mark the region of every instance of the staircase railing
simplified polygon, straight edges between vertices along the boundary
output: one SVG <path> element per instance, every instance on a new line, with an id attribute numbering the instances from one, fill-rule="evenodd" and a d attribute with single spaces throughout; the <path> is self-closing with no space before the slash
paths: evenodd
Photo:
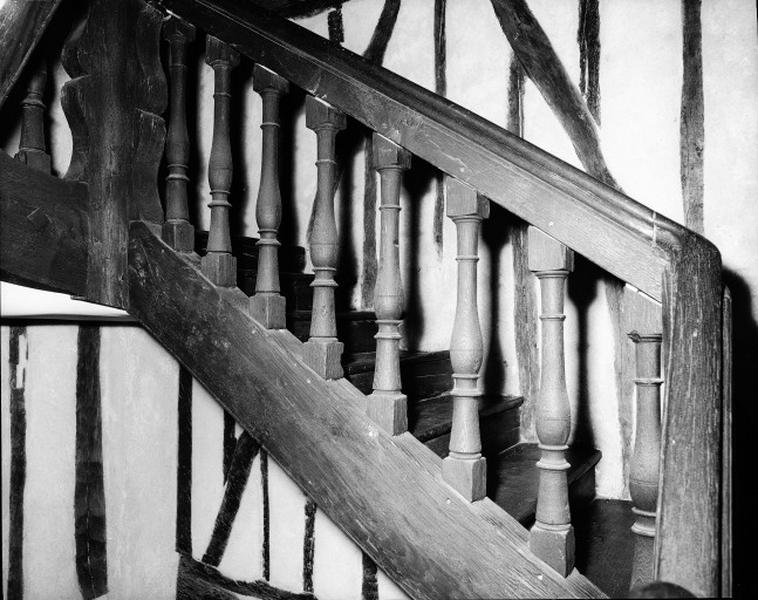
<path id="1" fill-rule="evenodd" d="M 710 242 L 476 115 L 380 67 L 250 3 L 242 5 L 232 0 L 163 0 L 162 5 L 180 17 L 203 28 L 250 59 L 363 124 L 390 141 L 420 157 L 463 184 L 509 210 L 547 234 L 546 244 L 560 242 L 663 304 L 663 331 L 639 332 L 664 338 L 663 370 L 666 378 L 660 457 L 657 520 L 648 501 L 637 500 L 640 516 L 655 527 L 655 552 L 651 576 L 682 585 L 700 594 L 713 595 L 719 591 L 720 500 L 721 338 L 721 289 L 719 253 Z M 455 410 L 464 434 L 475 438 L 459 440 L 465 451 L 459 455 L 451 445 L 452 457 L 462 457 L 465 470 L 450 470 L 450 483 L 474 500 L 484 471 L 478 467 L 476 426 L 463 408 Z M 546 494 L 566 487 L 550 478 L 563 463 L 560 436 L 543 443 L 543 481 Z M 648 456 L 636 470 L 644 473 L 632 489 L 652 483 L 659 466 Z M 565 531 L 566 518 L 545 509 L 546 531 Z M 654 363 L 639 373 L 638 386 L 659 386 Z M 570 268 L 561 258 L 556 264 L 535 268 L 537 274 Z M 475 326 L 461 335 L 475 344 L 466 351 L 476 353 Z M 549 561 L 556 548 L 554 539 L 542 555 Z M 649 422 L 650 407 L 641 411 L 640 427 Z M 636 338 L 640 350 L 650 336 Z M 565 253 L 557 244 L 553 255 Z M 467 396 L 459 390 L 455 402 Z M 473 300 L 459 295 L 459 303 Z M 402 418 L 391 411 L 393 422 Z M 556 367 L 543 363 L 544 370 Z"/>
<path id="2" fill-rule="evenodd" d="M 476 306 L 477 231 L 491 200 L 530 223 L 530 268 L 540 280 L 542 289 L 543 363 L 536 424 L 542 452 L 536 523 L 528 540 L 531 551 L 565 577 L 573 569 L 573 532 L 568 508 L 565 453 L 570 419 L 563 370 L 563 289 L 577 251 L 662 305 L 663 322 L 643 326 L 632 335 L 638 351 L 638 432 L 630 485 L 637 515 L 634 581 L 664 580 L 706 596 L 719 594 L 721 535 L 721 355 L 722 333 L 720 262 L 718 252 L 708 241 L 476 115 L 293 24 L 249 3 L 242 6 L 232 0 L 165 0 L 157 4 L 176 14 L 164 24 L 163 35 L 170 45 L 171 118 L 168 133 L 167 219 L 164 224 L 153 193 L 142 182 L 154 175 L 161 119 L 161 78 L 150 70 L 156 63 L 159 23 L 156 14 L 143 12 L 142 73 L 128 75 L 146 83 L 134 93 L 135 112 L 127 100 L 115 123 L 93 129 L 80 113 L 84 97 L 97 104 L 97 78 L 119 66 L 118 57 L 106 57 L 86 74 L 75 51 L 63 59 L 74 80 L 63 93 L 74 136 L 74 156 L 67 178 L 89 180 L 89 197 L 105 197 L 120 186 L 130 189 L 136 200 L 94 220 L 82 184 L 68 182 L 54 187 L 47 175 L 35 179 L 34 189 L 69 193 L 72 206 L 49 205 L 35 222 L 35 201 L 24 198 L 22 178 L 29 172 L 9 165 L 0 181 L 4 217 L 15 211 L 16 230 L 3 228 L 3 248 L 18 248 L 26 238 L 52 257 L 47 262 L 3 255 L 3 276 L 34 282 L 132 310 L 126 278 L 125 227 L 118 228 L 119 243 L 105 243 L 114 221 L 141 220 L 160 230 L 164 241 L 191 264 L 198 264 L 221 298 L 254 317 L 263 327 L 274 331 L 284 325 L 284 305 L 279 290 L 276 250 L 282 210 L 277 181 L 278 101 L 290 82 L 307 91 L 306 121 L 318 138 L 318 189 L 310 251 L 316 273 L 311 338 L 300 350 L 302 361 L 325 380 L 340 378 L 342 344 L 336 337 L 334 301 L 337 231 L 334 221 L 335 137 L 349 115 L 374 131 L 375 166 L 381 175 L 381 257 L 375 297 L 379 328 L 374 392 L 366 399 L 366 413 L 391 436 L 407 430 L 406 406 L 398 375 L 398 329 L 403 307 L 398 254 L 399 176 L 415 154 L 446 173 L 447 210 L 458 231 L 458 296 L 451 351 L 455 384 L 450 454 L 440 469 L 444 480 L 470 502 L 484 497 L 486 464 L 482 457 L 476 404 L 482 345 Z M 259 278 L 251 301 L 236 286 L 229 225 L 232 160 L 229 137 L 229 74 L 241 55 L 255 61 L 255 88 L 263 97 L 263 165 L 256 215 L 260 231 Z M 214 135 L 209 167 L 211 223 L 207 253 L 201 261 L 192 251 L 193 230 L 187 208 L 186 46 L 194 37 L 194 25 L 207 32 L 206 60 L 215 73 Z M 145 154 L 132 165 L 120 160 L 112 172 L 92 157 L 99 151 L 97 135 L 110 136 L 121 133 Z M 108 36 L 137 21 L 130 7 L 108 21 L 102 9 L 96 16 L 108 25 L 94 35 Z M 142 251 L 163 252 L 143 229 L 132 232 L 138 260 L 146 261 Z M 143 264 L 131 278 L 157 285 L 156 274 Z M 660 433 L 658 419 L 662 370 L 666 380 Z M 30 133 L 42 125 L 30 99 Z M 186 275 L 200 294 L 207 284 Z M 234 329 L 219 321 L 217 326 L 233 338 Z M 59 239 L 66 241 L 62 249 L 49 249 Z M 129 156 L 126 143 L 115 158 Z M 148 294 L 145 307 L 160 300 Z M 72 260 L 55 269 L 62 256 Z M 276 342 L 292 350 L 284 337 Z"/>

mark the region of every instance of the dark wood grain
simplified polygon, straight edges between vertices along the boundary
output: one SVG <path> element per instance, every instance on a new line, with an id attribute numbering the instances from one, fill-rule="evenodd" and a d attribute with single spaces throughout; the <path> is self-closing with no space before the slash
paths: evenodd
<path id="1" fill-rule="evenodd" d="M 719 592 L 720 563 L 720 529 L 722 393 L 721 377 L 722 325 L 721 303 L 722 297 L 720 256 L 714 248 L 703 245 L 699 236 L 691 232 L 683 241 L 665 281 L 663 308 L 663 325 L 665 348 L 663 361 L 666 380 L 664 405 L 660 483 L 656 545 L 656 578 L 680 585 L 698 595 L 715 597 Z"/>
<path id="2" fill-rule="evenodd" d="M 600 107 L 600 79 L 599 75 L 601 51 L 600 44 L 600 21 L 599 0 L 579 0 L 579 22 L 577 38 L 580 52 L 580 77 L 579 88 L 585 99 L 587 106 L 595 121 L 600 124 L 601 120 Z"/>
<path id="3" fill-rule="evenodd" d="M 176 551 L 192 554 L 192 461 L 192 411 L 193 407 L 192 390 L 192 378 L 190 373 L 180 364 L 179 373 L 177 408 L 177 480 Z"/>
<path id="4" fill-rule="evenodd" d="M 683 26 L 683 74 L 680 116 L 680 170 L 685 224 L 691 229 L 702 234 L 704 230 L 704 158 L 705 146 L 702 40 L 701 11 L 701 0 L 687 0 L 681 2 Z"/>
<path id="5" fill-rule="evenodd" d="M 722 363 L 722 379 L 723 395 L 722 418 L 722 472 L 721 495 L 722 501 L 721 512 L 722 516 L 721 537 L 721 596 L 725 598 L 732 597 L 733 593 L 733 545 L 732 472 L 734 464 L 733 457 L 733 400 L 732 396 L 733 364 L 734 357 L 733 348 L 733 314 L 732 297 L 729 288 L 724 287 L 722 311 L 723 316 L 722 329 L 723 350 Z"/>
<path id="6" fill-rule="evenodd" d="M 411 595 L 419 598 L 545 595 L 594 596 L 599 590 L 576 574 L 564 580 L 529 553 L 523 529 L 486 499 L 470 505 L 440 482 L 440 460 L 408 434 L 390 437 L 371 423 L 365 415 L 365 398 L 345 381 L 325 381 L 314 375 L 289 348 L 296 350 L 301 346 L 287 331 L 267 331 L 226 301 L 219 291 L 140 223 L 134 223 L 130 248 L 130 312 L 205 385 L 249 433 L 257 438 L 312 500 L 383 569 Z M 216 364 L 225 364 L 225 377 L 218 379 Z M 451 560 L 452 548 L 466 560 Z"/>
<path id="7" fill-rule="evenodd" d="M 8 0 L 0 9 L 0 108 L 2 108 L 11 90 L 18 79 L 61 2 L 61 0 L 40 0 L 36 1 L 22 0 Z"/>
<path id="8" fill-rule="evenodd" d="M 669 242 L 682 234 L 683 228 L 565 163 L 465 109 L 355 55 L 291 23 L 250 5 L 241 6 L 230 0 L 164 0 L 166 6 L 189 21 L 200 23 L 256 62 L 261 62 L 308 92 L 329 101 L 348 114 L 442 170 L 469 183 L 492 200 L 545 231 L 610 272 L 660 300 L 661 276 L 667 260 Z"/>
<path id="9" fill-rule="evenodd" d="M 23 599 L 24 579 L 24 497 L 27 467 L 26 452 L 27 443 L 26 436 L 27 423 L 26 414 L 25 381 L 25 370 L 28 357 L 28 349 L 25 344 L 21 345 L 21 339 L 27 340 L 26 326 L 11 326 L 9 334 L 9 346 L 7 378 L 10 391 L 10 471 L 8 497 L 8 527 L 7 584 L 6 590 L 8 600 L 19 600 Z M 20 351 L 24 348 L 23 357 Z"/>
<path id="10" fill-rule="evenodd" d="M 64 66 L 73 79 L 65 84 L 62 91 L 62 105 L 71 128 L 74 143 L 72 164 L 66 177 L 80 179 L 88 184 L 90 197 L 89 255 L 86 296 L 88 300 L 122 308 L 126 303 L 126 270 L 127 224 L 130 219 L 143 219 L 159 227 L 164 219 L 157 188 L 157 172 L 163 150 L 165 126 L 161 117 L 167 102 L 167 88 L 159 54 L 162 16 L 158 10 L 138 0 L 96 0 L 91 3 L 86 22 L 64 47 Z"/>
<path id="11" fill-rule="evenodd" d="M 76 572 L 80 589 L 85 600 L 99 597 L 108 592 L 108 579 L 106 533 L 106 511 L 103 466 L 100 370 L 100 327 L 96 325 L 80 325 L 78 336 L 78 355 L 76 385 L 76 445 L 74 513 L 75 517 Z"/>
<path id="12" fill-rule="evenodd" d="M 81 296 L 85 292 L 87 271 L 88 205 L 87 186 L 77 183 L 63 181 L 31 168 L 0 151 L 0 277 L 7 281 Z"/>

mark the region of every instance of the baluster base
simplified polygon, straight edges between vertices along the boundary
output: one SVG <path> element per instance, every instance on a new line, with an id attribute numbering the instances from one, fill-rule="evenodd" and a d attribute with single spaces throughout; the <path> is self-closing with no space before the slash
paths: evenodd
<path id="1" fill-rule="evenodd" d="M 324 379 L 340 379 L 343 375 L 343 371 L 341 363 L 341 357 L 345 345 L 334 338 L 312 338 L 302 345 L 302 358 L 304 363 Z"/>
<path id="2" fill-rule="evenodd" d="M 34 149 L 20 149 L 14 157 L 19 160 L 31 168 L 47 173 L 51 173 L 51 156 L 42 150 Z"/>
<path id="3" fill-rule="evenodd" d="M 194 252 L 195 227 L 187 221 L 181 220 L 169 220 L 162 225 L 161 239 L 175 250 L 181 252 Z"/>
<path id="4" fill-rule="evenodd" d="M 654 548 L 655 538 L 636 534 L 634 551 L 632 573 L 630 583 L 630 589 L 639 586 L 648 584 L 654 581 Z"/>
<path id="5" fill-rule="evenodd" d="M 367 397 L 367 406 L 366 411 L 370 419 L 388 433 L 392 435 L 398 435 L 408 430 L 407 407 L 407 396 L 403 394 L 393 393 L 386 393 L 375 391 Z"/>
<path id="6" fill-rule="evenodd" d="M 575 556 L 575 543 L 573 525 L 552 525 L 536 522 L 530 531 L 529 549 L 539 558 L 564 577 L 568 576 L 574 568 Z"/>
<path id="7" fill-rule="evenodd" d="M 467 500 L 471 502 L 479 500 L 486 496 L 486 459 L 481 456 L 475 459 L 466 459 L 449 456 L 442 461 L 442 475 L 445 482 L 453 488 Z"/>
<path id="8" fill-rule="evenodd" d="M 236 286 L 237 269 L 236 266 L 236 258 L 232 255 L 227 253 L 209 252 L 201 260 L 201 266 L 203 274 L 213 283 L 218 286 L 227 287 L 231 287 Z"/>
<path id="9" fill-rule="evenodd" d="M 258 292 L 250 300 L 250 309 L 252 317 L 258 321 L 267 329 L 283 329 L 286 325 L 286 299 L 282 296 L 275 292 Z"/>

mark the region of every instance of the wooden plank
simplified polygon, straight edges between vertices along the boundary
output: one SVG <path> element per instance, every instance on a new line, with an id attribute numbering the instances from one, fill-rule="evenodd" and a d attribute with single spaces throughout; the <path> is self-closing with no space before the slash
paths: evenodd
<path id="1" fill-rule="evenodd" d="M 220 37 L 256 62 L 262 63 L 310 93 L 327 100 L 356 119 L 449 174 L 471 184 L 483 194 L 622 279 L 660 300 L 661 277 L 667 258 L 668 243 L 683 234 L 683 228 L 567 164 L 476 115 L 348 51 L 335 52 L 331 43 L 293 24 L 250 5 L 240 6 L 232 0 L 166 0 L 165 6 L 191 22 L 202 23 L 208 31 Z"/>
<path id="2" fill-rule="evenodd" d="M 33 2 L 26 0 L 8 0 L 0 10 L 0 108 L 2 108 L 9 94 L 45 31 L 62 0 L 40 0 Z"/>
<path id="3" fill-rule="evenodd" d="M 78 295 L 84 294 L 86 283 L 88 222 L 88 199 L 86 186 L 78 183 L 63 181 L 29 167 L 0 151 L 0 278 L 10 282 Z"/>
<path id="4" fill-rule="evenodd" d="M 723 346 L 722 367 L 722 387 L 723 391 L 722 422 L 722 471 L 721 494 L 722 501 L 721 510 L 721 596 L 725 598 L 733 597 L 733 545 L 732 472 L 734 464 L 732 447 L 733 441 L 733 363 L 734 359 L 733 344 L 733 314 L 732 297 L 729 288 L 725 286 L 723 298 L 722 313 L 723 317 L 722 328 L 722 342 Z"/>
<path id="5" fill-rule="evenodd" d="M 722 295 L 720 257 L 715 248 L 704 244 L 698 235 L 692 233 L 684 240 L 675 261 L 665 279 L 663 310 L 663 327 L 665 346 L 663 362 L 666 381 L 663 418 L 657 537 L 655 551 L 656 579 L 680 585 L 700 596 L 716 596 L 719 592 L 720 565 L 721 479 L 721 407 Z"/>
<path id="6" fill-rule="evenodd" d="M 487 500 L 470 504 L 441 482 L 440 461 L 407 433 L 399 443 L 372 424 L 363 412 L 363 396 L 343 381 L 327 382 L 305 368 L 299 358 L 272 341 L 282 334 L 266 330 L 227 302 L 216 289 L 140 223 L 134 223 L 130 248 L 130 312 L 193 373 L 266 449 L 319 507 L 408 593 L 416 598 L 518 596 L 592 596 L 600 594 L 596 587 L 577 574 L 565 580 L 529 553 L 523 528 Z M 225 377 L 217 378 L 217 364 L 224 364 Z M 407 444 L 420 449 L 408 452 Z"/>

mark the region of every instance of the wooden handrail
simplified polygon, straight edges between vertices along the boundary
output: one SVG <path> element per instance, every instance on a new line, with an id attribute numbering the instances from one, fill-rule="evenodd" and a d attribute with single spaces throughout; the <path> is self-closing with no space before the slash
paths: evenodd
<path id="1" fill-rule="evenodd" d="M 664 362 L 668 382 L 664 407 L 659 514 L 654 576 L 684 585 L 701 595 L 717 594 L 719 578 L 719 521 L 721 380 L 720 257 L 715 247 L 707 240 L 492 123 L 296 25 L 250 3 L 240 4 L 234 0 L 162 0 L 161 5 L 235 47 L 241 54 L 268 67 L 311 94 L 322 99 L 445 172 L 475 187 L 479 192 L 663 304 L 666 347 Z"/>

